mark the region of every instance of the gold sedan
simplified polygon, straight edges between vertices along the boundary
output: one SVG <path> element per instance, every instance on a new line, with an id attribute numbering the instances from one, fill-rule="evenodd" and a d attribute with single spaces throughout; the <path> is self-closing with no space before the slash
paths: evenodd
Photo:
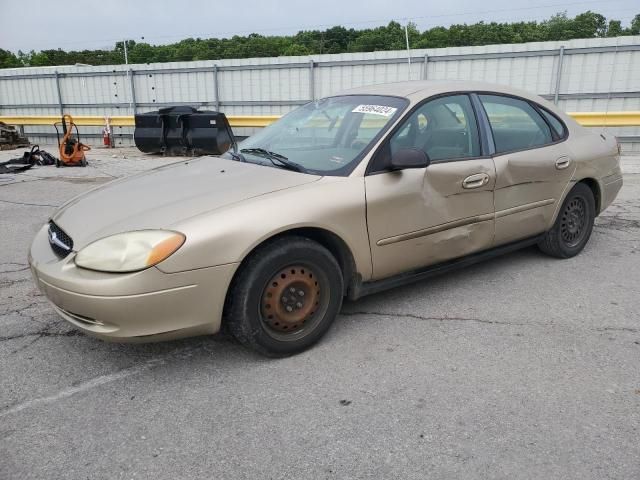
<path id="1" fill-rule="evenodd" d="M 151 340 L 215 333 L 225 326 L 239 341 L 267 355 L 280 356 L 300 352 L 319 340 L 339 313 L 344 297 L 355 298 L 532 244 L 556 258 L 575 257 L 589 240 L 595 217 L 614 201 L 622 182 L 616 138 L 584 128 L 540 97 L 500 86 L 467 82 L 407 82 L 366 87 L 304 105 L 221 156 L 191 159 L 116 181 L 72 200 L 59 209 L 34 238 L 29 257 L 35 281 L 61 316 L 86 333 L 109 340 Z"/>

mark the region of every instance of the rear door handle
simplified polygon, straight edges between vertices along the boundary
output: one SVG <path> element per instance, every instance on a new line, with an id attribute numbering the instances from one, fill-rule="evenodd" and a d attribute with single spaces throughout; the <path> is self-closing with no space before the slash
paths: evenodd
<path id="1" fill-rule="evenodd" d="M 463 188 L 468 189 L 478 188 L 486 185 L 489 181 L 489 176 L 485 173 L 474 174 L 469 176 L 463 180 L 462 184 Z"/>
<path id="2" fill-rule="evenodd" d="M 557 159 L 555 163 L 556 169 L 560 170 L 565 169 L 570 166 L 570 158 L 567 156 L 562 156 Z"/>

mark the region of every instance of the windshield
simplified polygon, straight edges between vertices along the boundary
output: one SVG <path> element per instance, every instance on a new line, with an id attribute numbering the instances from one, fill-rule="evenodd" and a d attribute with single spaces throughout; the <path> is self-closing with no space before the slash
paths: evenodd
<path id="1" fill-rule="evenodd" d="M 307 104 L 291 112 L 276 122 L 240 143 L 237 150 L 242 154 L 238 158 L 246 161 L 322 175 L 348 175 L 382 134 L 392 123 L 406 106 L 409 101 L 397 97 L 370 95 L 347 95 L 327 98 Z M 225 156 L 232 156 L 229 151 Z"/>

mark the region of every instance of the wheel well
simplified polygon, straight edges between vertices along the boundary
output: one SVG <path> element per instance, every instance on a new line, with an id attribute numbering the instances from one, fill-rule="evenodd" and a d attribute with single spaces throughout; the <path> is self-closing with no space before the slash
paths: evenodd
<path id="1" fill-rule="evenodd" d="M 243 262 L 253 254 L 257 250 L 266 244 L 283 237 L 290 236 L 296 236 L 308 238 L 315 241 L 325 247 L 334 256 L 340 267 L 344 280 L 344 294 L 347 295 L 350 289 L 355 285 L 358 280 L 356 267 L 354 258 L 350 249 L 342 238 L 332 232 L 321 228 L 313 227 L 302 227 L 284 231 L 277 234 L 264 240 L 253 248 L 246 256 Z"/>
<path id="2" fill-rule="evenodd" d="M 577 183 L 582 183 L 588 186 L 591 190 L 594 196 L 596 212 L 596 216 L 600 213 L 601 203 L 601 195 L 600 188 L 598 183 L 595 179 L 591 178 L 586 178 Z"/>
<path id="3" fill-rule="evenodd" d="M 286 231 L 279 234 L 272 238 L 278 238 L 291 235 L 302 236 L 308 238 L 317 242 L 329 250 L 340 266 L 344 280 L 344 284 L 345 294 L 347 294 L 349 289 L 353 284 L 355 280 L 356 270 L 355 261 L 351 251 L 342 238 L 330 231 L 314 227 L 303 227 Z"/>

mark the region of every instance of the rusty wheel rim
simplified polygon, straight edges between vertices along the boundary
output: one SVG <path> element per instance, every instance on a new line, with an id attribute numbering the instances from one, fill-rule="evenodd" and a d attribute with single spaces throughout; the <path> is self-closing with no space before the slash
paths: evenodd
<path id="1" fill-rule="evenodd" d="M 324 287 L 322 279 L 314 269 L 307 265 L 296 264 L 283 268 L 273 275 L 266 285 L 261 298 L 261 315 L 268 332 L 278 337 L 287 336 L 285 337 L 299 336 L 303 332 L 312 329 L 318 322 L 324 302 Z"/>

